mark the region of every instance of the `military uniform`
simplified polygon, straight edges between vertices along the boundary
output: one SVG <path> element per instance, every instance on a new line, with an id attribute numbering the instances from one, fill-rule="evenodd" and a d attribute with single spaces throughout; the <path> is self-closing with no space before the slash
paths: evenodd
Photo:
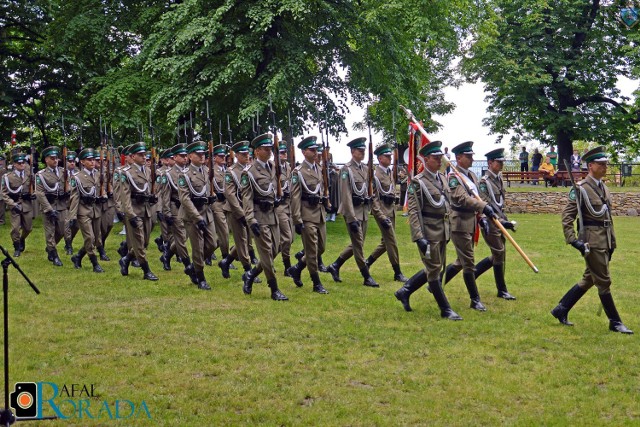
<path id="1" fill-rule="evenodd" d="M 437 170 L 433 171 L 425 167 L 423 171 L 413 178 L 408 189 L 408 202 L 412 241 L 417 243 L 424 268 L 409 279 L 395 294 L 396 298 L 401 301 L 406 311 L 412 311 L 409 301 L 410 295 L 428 282 L 430 291 L 433 295 L 441 311 L 441 317 L 453 320 L 463 320 L 460 316 L 452 310 L 443 290 L 441 280 L 441 274 L 446 258 L 446 245 L 450 238 L 450 210 L 449 191 L 445 176 Z M 440 141 L 433 141 L 420 149 L 420 153 L 423 157 L 432 156 L 443 156 Z"/>
<path id="2" fill-rule="evenodd" d="M 100 256 L 100 259 L 106 261 L 111 261 L 105 250 L 106 240 L 113 228 L 114 220 L 116 213 L 113 190 L 113 184 L 108 179 L 111 174 L 108 170 L 112 166 L 108 163 L 103 167 L 102 178 L 102 193 L 97 202 L 101 211 L 100 220 L 101 241 L 96 242 L 96 248 Z M 103 158 L 102 162 L 106 162 L 106 158 Z M 95 168 L 99 170 L 99 166 Z"/>
<path id="3" fill-rule="evenodd" d="M 165 172 L 161 180 L 161 186 L 162 190 L 160 196 L 162 203 L 164 222 L 168 225 L 171 244 L 166 246 L 165 251 L 159 260 L 163 263 L 163 267 L 166 271 L 171 269 L 170 262 L 171 257 L 175 254 L 179 257 L 186 269 L 185 273 L 192 277 L 192 281 L 196 282 L 187 247 L 187 234 L 182 215 L 180 213 L 181 204 L 178 184 L 181 175 L 185 170 L 177 163 Z M 186 144 L 178 144 L 171 148 L 172 155 L 186 154 Z"/>
<path id="4" fill-rule="evenodd" d="M 178 183 L 180 203 L 179 215 L 183 220 L 191 245 L 194 270 L 199 288 L 205 290 L 211 289 L 204 277 L 205 258 L 211 255 L 217 246 L 216 231 L 212 212 L 209 206 L 211 191 L 208 181 L 208 175 L 203 165 L 197 166 L 193 162 L 179 175 Z M 197 141 L 188 145 L 186 149 L 188 153 L 204 154 L 206 148 L 202 142 Z"/>
<path id="5" fill-rule="evenodd" d="M 599 298 L 610 321 L 609 330 L 629 334 L 633 333 L 622 322 L 616 308 L 610 291 L 611 281 L 609 266 L 613 253 L 617 246 L 611 213 L 611 197 L 608 187 L 600 180 L 605 176 L 608 159 L 603 145 L 586 152 L 582 159 L 588 166 L 590 174 L 570 191 L 567 204 L 562 212 L 562 224 L 566 243 L 578 249 L 584 256 L 586 267 L 581 280 L 568 291 L 551 313 L 556 318 L 565 325 L 573 325 L 568 320 L 568 313 L 581 297 L 593 286 L 597 286 Z M 573 224 L 581 213 L 583 229 L 576 235 Z"/>
<path id="6" fill-rule="evenodd" d="M 496 286 L 498 291 L 497 296 L 507 300 L 515 300 L 516 298 L 508 292 L 505 280 L 505 239 L 501 231 L 493 221 L 488 221 L 488 230 L 483 228 L 482 232 L 484 239 L 491 251 L 491 256 L 485 258 L 478 263 L 475 268 L 475 275 L 476 279 L 490 268 L 493 267 Z M 508 220 L 505 211 L 505 188 L 501 173 L 495 173 L 489 168 L 481 179 L 479 185 L 479 192 L 482 199 L 492 207 L 496 215 L 497 220 L 507 229 L 514 230 L 514 224 Z M 500 148 L 489 152 L 486 156 L 489 162 L 495 161 L 500 162 L 504 162 L 504 149 Z"/>
<path id="7" fill-rule="evenodd" d="M 376 247 L 366 261 L 369 268 L 380 256 L 386 252 L 394 272 L 394 280 L 404 282 L 408 280 L 401 272 L 399 260 L 399 255 L 395 230 L 396 210 L 396 205 L 399 199 L 396 194 L 396 190 L 392 172 L 390 167 L 384 167 L 378 164 L 374 170 L 374 182 L 373 213 L 382 236 L 380 244 Z M 378 156 L 391 156 L 392 147 L 386 144 L 384 144 L 376 148 L 374 154 Z"/>
<path id="8" fill-rule="evenodd" d="M 3 198 L 1 196 L 0 199 L 0 225 L 4 225 L 5 221 L 6 205 Z M 0 160 L 3 164 L 0 164 L 0 180 L 1 180 L 4 174 L 8 172 L 5 166 L 5 160 L 6 160 L 3 154 L 0 154 Z"/>
<path id="9" fill-rule="evenodd" d="M 260 272 L 264 270 L 268 285 L 271 290 L 271 299 L 281 301 L 289 299 L 279 291 L 275 274 L 274 261 L 280 247 L 280 235 L 278 219 L 275 209 L 277 194 L 277 180 L 275 166 L 270 160 L 260 160 L 257 156 L 252 165 L 242 173 L 241 181 L 243 208 L 246 221 L 254 235 L 259 256 L 259 264 L 248 272 L 243 275 L 243 291 L 247 294 L 251 293 L 254 279 Z M 251 142 L 251 146 L 255 149 L 273 148 L 273 142 L 270 134 L 264 134 L 257 137 Z"/>
<path id="10" fill-rule="evenodd" d="M 156 169 L 156 176 L 155 193 L 158 198 L 158 202 L 153 207 L 154 215 L 160 227 L 160 236 L 154 240 L 157 245 L 159 250 L 163 253 L 166 251 L 166 247 L 171 245 L 172 241 L 172 237 L 169 232 L 169 227 L 164 218 L 164 209 L 163 202 L 164 200 L 161 194 L 163 187 L 163 183 L 166 179 L 165 175 L 170 168 L 165 163 L 161 167 Z M 166 159 L 168 155 L 171 155 L 171 150 L 164 150 L 160 157 L 162 159 Z"/>
<path id="11" fill-rule="evenodd" d="M 290 259 L 290 252 L 294 237 L 293 227 L 291 215 L 290 199 L 291 195 L 291 188 L 290 188 L 292 173 L 292 169 L 288 162 L 277 159 L 276 161 L 280 161 L 281 171 L 281 177 L 280 177 L 282 192 L 282 197 L 276 209 L 276 214 L 278 218 L 280 233 L 280 249 L 285 271 L 291 266 Z M 285 144 L 280 144 L 279 149 L 279 153 L 286 153 L 287 148 Z"/>
<path id="12" fill-rule="evenodd" d="M 326 239 L 325 204 L 329 202 L 324 196 L 323 177 L 319 165 L 310 162 L 306 159 L 294 169 L 291 181 L 291 218 L 297 230 L 302 236 L 304 254 L 296 265 L 288 269 L 289 274 L 294 280 L 297 286 L 302 286 L 300 275 L 302 270 L 307 266 L 313 283 L 313 291 L 322 294 L 327 294 L 328 292 L 320 281 L 318 260 L 325 251 Z M 316 145 L 316 136 L 310 136 L 302 140 L 298 146 L 301 150 L 313 149 Z"/>
<path id="13" fill-rule="evenodd" d="M 50 162 L 55 162 L 56 166 L 52 168 L 48 166 L 40 171 L 36 175 L 36 195 L 40 209 L 44 216 L 43 226 L 45 235 L 47 258 L 56 266 L 62 266 L 56 247 L 58 243 L 64 236 L 64 229 L 68 208 L 68 204 L 69 194 L 64 190 L 65 182 L 64 171 L 57 166 L 57 159 L 60 153 L 58 147 L 48 147 L 43 150 L 42 156 L 45 160 L 48 156 Z"/>
<path id="14" fill-rule="evenodd" d="M 213 165 L 213 177 L 212 184 L 215 198 L 211 206 L 214 217 L 214 221 L 219 245 L 221 252 L 222 260 L 229 256 L 229 229 L 225 212 L 224 207 L 226 201 L 225 190 L 225 177 L 226 167 L 217 165 L 214 160 Z M 228 148 L 226 145 L 218 145 L 213 148 L 213 155 L 227 154 Z"/>
<path id="15" fill-rule="evenodd" d="M 474 247 L 474 236 L 477 224 L 476 214 L 484 212 L 493 215 L 493 211 L 487 203 L 476 197 L 477 193 L 478 179 L 471 170 L 465 169 L 458 164 L 456 168 L 460 176 L 453 171 L 449 175 L 448 179 L 451 195 L 451 239 L 456 249 L 457 257 L 453 264 L 447 266 L 445 274 L 445 284 L 462 269 L 464 281 L 471 299 L 470 307 L 480 311 L 487 311 L 480 299 L 475 280 Z M 468 141 L 455 147 L 451 150 L 456 156 L 473 155 L 472 146 L 474 142 Z"/>
<path id="16" fill-rule="evenodd" d="M 353 159 L 340 168 L 340 187 L 341 201 L 338 213 L 343 215 L 351 241 L 334 262 L 327 268 L 336 282 L 340 282 L 339 269 L 351 256 L 355 257 L 356 262 L 363 277 L 365 286 L 380 287 L 371 276 L 365 261 L 363 249 L 368 223 L 369 208 L 371 201 L 368 195 L 368 171 L 365 165 Z M 346 144 L 353 150 L 364 150 L 366 138 L 357 138 Z"/>
<path id="17" fill-rule="evenodd" d="M 13 256 L 18 257 L 25 249 L 25 245 L 26 239 L 32 230 L 33 208 L 32 201 L 37 197 L 30 192 L 31 174 L 28 163 L 22 172 L 18 170 L 15 163 L 21 162 L 25 162 L 26 155 L 23 153 L 13 154 L 14 170 L 5 174 L 2 178 L 2 197 L 6 205 L 11 210 L 10 219 L 12 228 L 10 233 L 15 251 Z"/>
<path id="18" fill-rule="evenodd" d="M 73 255 L 73 240 L 77 234 L 79 230 L 77 222 L 70 224 L 69 221 L 68 214 L 66 219 L 64 229 L 65 251 L 67 255 Z M 67 182 L 70 183 L 72 177 L 78 173 L 78 168 L 76 168 L 76 152 L 71 152 L 67 154 Z M 68 200 L 68 207 L 70 207 L 70 197 Z M 69 164 L 70 161 L 73 162 L 73 166 Z M 69 188 L 69 184 L 67 187 Z"/>
<path id="19" fill-rule="evenodd" d="M 84 245 L 71 259 L 77 269 L 81 268 L 81 260 L 87 254 L 93 266 L 93 271 L 97 273 L 102 273 L 103 271 L 97 260 L 96 251 L 96 246 L 101 244 L 102 240 L 101 231 L 101 218 L 102 212 L 100 200 L 100 171 L 95 169 L 92 164 L 90 168 L 83 167 L 81 171 L 71 179 L 71 199 L 69 215 L 69 219 L 70 223 L 77 222 L 84 240 Z M 94 150 L 90 148 L 85 148 L 79 154 L 80 160 L 90 160 L 95 158 L 96 154 Z"/>
<path id="20" fill-rule="evenodd" d="M 159 279 L 151 271 L 146 257 L 146 253 L 152 228 L 152 205 L 157 201 L 157 197 L 151 192 L 152 181 L 150 169 L 144 163 L 140 164 L 134 161 L 132 165 L 123 168 L 120 173 L 121 203 L 127 222 L 127 234 L 130 238 L 127 255 L 120 259 L 121 275 L 127 276 L 129 265 L 133 259 L 137 259 L 144 272 L 144 279 L 154 281 Z M 130 156 L 136 156 L 147 151 L 143 142 L 132 145 L 129 151 Z"/>

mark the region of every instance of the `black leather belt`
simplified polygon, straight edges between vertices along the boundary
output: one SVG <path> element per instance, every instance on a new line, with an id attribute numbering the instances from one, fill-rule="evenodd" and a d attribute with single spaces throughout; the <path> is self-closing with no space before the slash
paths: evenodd
<path id="1" fill-rule="evenodd" d="M 454 206 L 450 206 L 453 211 L 460 212 L 471 213 L 475 213 L 475 210 L 467 208 Z"/>
<path id="2" fill-rule="evenodd" d="M 613 221 L 609 220 L 599 221 L 590 220 L 586 220 L 582 222 L 584 226 L 588 226 L 603 227 L 608 228 L 606 227 L 611 227 Z"/>
<path id="3" fill-rule="evenodd" d="M 438 213 L 428 212 L 422 211 L 422 216 L 424 217 L 436 219 L 444 219 L 448 217 L 448 213 Z"/>

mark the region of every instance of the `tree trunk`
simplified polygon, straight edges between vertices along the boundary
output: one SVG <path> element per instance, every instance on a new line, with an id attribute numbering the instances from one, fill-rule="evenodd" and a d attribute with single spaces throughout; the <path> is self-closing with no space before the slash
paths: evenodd
<path id="1" fill-rule="evenodd" d="M 573 152 L 572 139 L 572 132 L 562 129 L 557 132 L 556 139 L 557 145 L 558 159 L 557 166 L 558 170 L 565 170 L 564 161 L 570 162 L 570 159 Z"/>

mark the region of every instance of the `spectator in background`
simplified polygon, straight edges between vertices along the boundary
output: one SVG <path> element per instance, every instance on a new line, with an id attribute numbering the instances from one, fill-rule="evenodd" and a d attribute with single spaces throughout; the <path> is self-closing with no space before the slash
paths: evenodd
<path id="1" fill-rule="evenodd" d="M 550 152 L 546 153 L 546 155 L 550 160 L 550 162 L 553 166 L 555 170 L 557 167 L 557 163 L 558 157 L 556 152 L 555 151 L 555 147 L 553 146 L 550 147 Z"/>
<path id="2" fill-rule="evenodd" d="M 524 147 L 523 145 L 521 153 L 519 155 L 519 159 L 521 168 L 520 171 L 523 172 L 528 172 L 529 170 L 529 154 L 526 150 L 526 149 L 525 145 Z M 521 180 L 521 183 L 525 182 Z"/>
<path id="3" fill-rule="evenodd" d="M 573 154 L 572 154 L 570 162 L 571 164 L 571 170 L 574 171 L 580 171 L 581 167 L 581 162 L 582 160 L 580 155 L 579 154 L 578 150 L 573 150 Z"/>
<path id="4" fill-rule="evenodd" d="M 532 164 L 531 171 L 539 171 L 542 160 L 542 155 L 537 148 L 536 148 L 532 157 Z M 534 180 L 532 184 L 537 185 L 537 180 Z"/>
<path id="5" fill-rule="evenodd" d="M 555 174 L 556 170 L 552 163 L 551 164 L 551 160 L 547 155 L 544 162 L 540 167 L 540 171 L 546 172 L 544 178 L 545 182 L 553 187 L 557 187 L 557 180 Z"/>

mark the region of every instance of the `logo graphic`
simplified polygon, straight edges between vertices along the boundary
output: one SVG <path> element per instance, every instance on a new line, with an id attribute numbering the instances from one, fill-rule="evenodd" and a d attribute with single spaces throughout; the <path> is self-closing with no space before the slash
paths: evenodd
<path id="1" fill-rule="evenodd" d="M 14 390 L 10 395 L 10 404 L 14 411 L 16 417 L 25 418 L 36 417 L 38 408 L 37 395 L 37 384 L 32 382 L 19 382 L 15 384 Z"/>

